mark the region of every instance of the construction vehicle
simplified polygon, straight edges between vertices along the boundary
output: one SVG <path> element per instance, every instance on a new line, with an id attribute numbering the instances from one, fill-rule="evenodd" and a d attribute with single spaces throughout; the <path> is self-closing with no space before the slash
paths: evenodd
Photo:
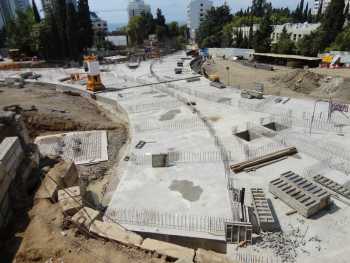
<path id="1" fill-rule="evenodd" d="M 96 56 L 92 55 L 90 56 L 85 56 L 84 59 L 84 67 L 87 74 L 88 79 L 87 84 L 87 90 L 94 92 L 105 90 L 105 88 L 101 81 L 100 70 L 99 62 L 97 60 Z"/>
<path id="2" fill-rule="evenodd" d="M 253 99 L 263 99 L 263 92 L 259 92 L 254 90 L 242 90 L 241 92 L 241 96 L 242 98 Z"/>
<path id="3" fill-rule="evenodd" d="M 21 56 L 20 51 L 19 49 L 10 49 L 8 52 L 8 54 L 9 58 L 13 60 L 15 62 L 19 61 L 21 60 Z"/>
<path id="4" fill-rule="evenodd" d="M 220 82 L 220 77 L 218 75 L 214 74 L 213 75 L 209 75 L 209 80 L 213 82 Z"/>

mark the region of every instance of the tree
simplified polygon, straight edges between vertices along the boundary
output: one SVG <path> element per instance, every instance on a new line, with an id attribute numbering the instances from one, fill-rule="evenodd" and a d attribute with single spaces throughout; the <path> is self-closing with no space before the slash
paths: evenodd
<path id="1" fill-rule="evenodd" d="M 83 50 L 92 46 L 93 44 L 93 37 L 94 33 L 92 29 L 92 25 L 90 15 L 90 11 L 89 7 L 88 0 L 79 0 L 78 9 L 78 18 L 79 32 L 79 36 L 80 50 Z"/>
<path id="2" fill-rule="evenodd" d="M 262 17 L 266 14 L 267 10 L 272 6 L 269 4 L 268 4 L 266 0 L 253 0 L 252 3 L 251 10 L 250 8 L 252 15 L 253 15 L 257 17 Z"/>
<path id="3" fill-rule="evenodd" d="M 225 5 L 218 7 L 214 7 L 209 10 L 200 25 L 196 35 L 197 37 L 197 42 L 200 47 L 220 47 L 221 45 L 223 33 L 222 31 L 225 25 L 231 21 L 232 17 L 230 13 L 230 8 Z"/>
<path id="4" fill-rule="evenodd" d="M 25 11 L 17 11 L 16 17 L 8 22 L 5 28 L 6 34 L 6 46 L 10 48 L 17 49 L 24 53 L 28 55 L 33 55 L 37 52 L 35 44 L 36 42 L 35 37 L 33 34 L 33 28 L 36 23 L 35 20 L 33 10 L 30 8 Z"/>
<path id="5" fill-rule="evenodd" d="M 348 25 L 337 37 L 333 44 L 332 43 L 331 48 L 332 50 L 345 51 L 350 51 L 350 25 Z"/>
<path id="6" fill-rule="evenodd" d="M 168 24 L 168 31 L 169 37 L 175 37 L 179 35 L 179 26 L 177 22 L 172 22 Z"/>
<path id="7" fill-rule="evenodd" d="M 36 0 L 32 0 L 32 7 L 34 15 L 34 16 L 36 23 L 40 23 L 41 22 L 41 18 L 36 4 L 35 1 Z"/>
<path id="8" fill-rule="evenodd" d="M 141 16 L 135 16 L 130 19 L 127 29 L 127 32 L 131 42 L 133 45 L 137 45 L 142 44 L 146 36 L 144 28 L 144 18 Z"/>
<path id="9" fill-rule="evenodd" d="M 332 0 L 327 9 L 323 18 L 321 26 L 321 30 L 320 33 L 323 33 L 322 38 L 322 42 L 321 49 L 323 50 L 331 45 L 335 40 L 337 36 L 343 29 L 343 28 L 345 21 L 345 16 L 344 12 L 345 6 L 345 1 L 343 0 Z"/>
<path id="10" fill-rule="evenodd" d="M 297 42 L 297 53 L 301 55 L 308 56 L 317 56 L 319 52 L 321 49 L 321 45 L 322 37 L 320 34 L 319 30 L 316 30 L 309 35 L 305 35 L 302 39 Z"/>
<path id="11" fill-rule="evenodd" d="M 162 10 L 158 8 L 156 12 L 156 21 L 155 19 L 156 25 L 161 26 L 165 26 L 166 24 L 166 20 L 163 14 L 162 15 Z"/>
<path id="12" fill-rule="evenodd" d="M 256 52 L 269 52 L 271 49 L 271 35 L 273 31 L 272 25 L 269 12 L 268 14 L 267 12 L 263 18 L 256 33 L 255 32 L 253 43 L 253 47 Z"/>
<path id="13" fill-rule="evenodd" d="M 295 54 L 295 48 L 296 48 L 294 43 L 291 39 L 290 36 L 292 35 L 287 32 L 286 27 L 283 27 L 283 29 L 281 33 L 277 43 L 273 45 L 272 46 L 272 51 L 273 53 L 284 54 Z"/>
<path id="14" fill-rule="evenodd" d="M 79 44 L 79 30 L 77 26 L 78 20 L 76 11 L 74 6 L 73 3 L 69 3 L 67 7 L 66 12 L 66 36 L 68 48 L 68 53 L 70 58 L 77 61 L 80 55 Z"/>

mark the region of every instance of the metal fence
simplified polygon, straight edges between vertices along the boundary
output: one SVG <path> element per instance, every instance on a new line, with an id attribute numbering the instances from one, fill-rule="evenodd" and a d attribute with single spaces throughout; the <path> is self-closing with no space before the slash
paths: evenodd
<path id="1" fill-rule="evenodd" d="M 126 224 L 131 225 L 153 227 L 168 229 L 174 229 L 184 231 L 192 232 L 196 232 L 211 233 L 220 236 L 225 236 L 225 223 L 233 221 L 231 219 L 209 216 L 199 216 L 183 214 L 169 213 L 163 213 L 155 210 L 121 209 L 108 209 L 105 218 L 106 221 L 111 220 L 111 219 L 116 221 L 121 224 Z"/>
<path id="2" fill-rule="evenodd" d="M 202 121 L 197 118 L 192 118 L 190 119 L 186 119 L 167 122 L 162 123 L 156 122 L 149 120 L 142 124 L 136 125 L 135 128 L 138 132 L 144 132 L 162 129 L 169 129 L 176 130 L 187 129 L 198 128 L 196 129 L 206 128 Z"/>
<path id="3" fill-rule="evenodd" d="M 178 101 L 174 100 L 172 101 L 166 101 L 151 103 L 134 105 L 130 105 L 126 107 L 126 110 L 130 113 L 138 113 L 156 110 L 163 109 L 170 109 L 179 107 L 182 104 Z"/>

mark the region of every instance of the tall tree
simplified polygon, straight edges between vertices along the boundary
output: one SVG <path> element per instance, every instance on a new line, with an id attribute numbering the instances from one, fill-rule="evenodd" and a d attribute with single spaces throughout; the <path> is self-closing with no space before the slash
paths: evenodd
<path id="1" fill-rule="evenodd" d="M 263 17 L 264 16 L 269 5 L 266 0 L 253 0 L 252 2 L 251 11 L 252 15 L 259 17 Z"/>
<path id="2" fill-rule="evenodd" d="M 288 33 L 286 27 L 283 27 L 283 29 L 278 40 L 276 44 L 272 45 L 272 52 L 280 54 L 294 54 L 295 52 L 295 45 L 293 41 L 291 39 L 291 34 Z"/>
<path id="3" fill-rule="evenodd" d="M 163 14 L 162 15 L 162 10 L 158 8 L 156 12 L 156 24 L 159 26 L 165 26 L 166 24 L 166 20 Z"/>
<path id="4" fill-rule="evenodd" d="M 66 10 L 66 34 L 68 49 L 68 53 L 70 58 L 74 60 L 78 60 L 79 58 L 80 53 L 79 46 L 79 30 L 77 25 L 78 21 L 77 17 L 77 13 L 73 4 L 74 3 L 69 3 Z"/>
<path id="5" fill-rule="evenodd" d="M 259 25 L 259 28 L 255 34 L 253 44 L 254 50 L 257 52 L 269 52 L 271 49 L 271 35 L 273 31 L 272 25 L 269 12 L 265 14 Z"/>
<path id="6" fill-rule="evenodd" d="M 41 18 L 36 4 L 35 0 L 32 0 L 32 7 L 34 15 L 34 17 L 36 22 L 39 23 L 41 22 Z"/>
<path id="7" fill-rule="evenodd" d="M 78 19 L 79 29 L 80 49 L 82 50 L 91 47 L 93 44 L 93 37 L 94 33 L 92 29 L 92 25 L 90 15 L 90 10 L 88 2 L 88 0 L 79 0 L 78 9 Z"/>
<path id="8" fill-rule="evenodd" d="M 321 29 L 323 33 L 322 46 L 323 49 L 330 46 L 332 42 L 336 39 L 337 35 L 343 30 L 343 28 L 345 21 L 345 16 L 344 12 L 345 6 L 345 1 L 343 0 L 332 0 L 327 9 L 326 10 L 325 14 L 322 21 Z"/>
<path id="9" fill-rule="evenodd" d="M 215 47 L 220 47 L 222 40 L 222 31 L 224 27 L 227 23 L 231 22 L 232 16 L 230 13 L 230 8 L 226 5 L 215 7 L 211 8 L 207 13 L 198 30 L 196 35 L 197 37 L 197 42 L 200 46 Z"/>

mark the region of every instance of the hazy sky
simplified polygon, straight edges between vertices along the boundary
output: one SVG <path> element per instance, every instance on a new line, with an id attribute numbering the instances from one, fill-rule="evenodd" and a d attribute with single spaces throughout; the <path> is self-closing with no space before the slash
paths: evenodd
<path id="1" fill-rule="evenodd" d="M 127 22 L 127 14 L 126 10 L 128 2 L 128 0 L 90 0 L 90 6 L 92 10 L 100 11 L 112 10 L 109 12 L 98 12 L 98 15 L 105 19 L 109 22 L 114 23 L 122 23 Z M 161 8 L 166 17 L 167 21 L 179 21 L 183 22 L 186 21 L 186 7 L 189 0 L 145 0 L 146 3 L 150 4 L 152 8 L 152 12 L 155 13 L 155 8 Z M 242 8 L 247 8 L 251 4 L 251 0 L 227 0 L 233 11 L 238 10 Z M 272 0 L 273 5 L 277 7 L 286 7 L 295 8 L 299 1 L 300 0 Z M 214 5 L 219 5 L 224 3 L 224 0 L 213 0 Z"/>
<path id="2" fill-rule="evenodd" d="M 96 11 L 98 15 L 102 18 L 106 20 L 110 23 L 127 23 L 128 20 L 126 8 L 127 9 L 128 0 L 89 0 L 91 10 Z M 173 21 L 186 22 L 186 6 L 190 0 L 145 0 L 145 2 L 151 5 L 153 14 L 157 8 L 161 8 L 166 17 L 167 21 Z M 227 2 L 231 7 L 234 12 L 242 8 L 247 8 L 251 4 L 251 0 L 228 0 Z M 271 1 L 275 7 L 286 7 L 295 8 L 300 0 L 271 0 Z M 224 2 L 224 0 L 213 0 L 214 5 L 222 5 Z M 40 7 L 41 0 L 35 0 Z M 313 2 L 312 0 L 308 1 Z"/>

